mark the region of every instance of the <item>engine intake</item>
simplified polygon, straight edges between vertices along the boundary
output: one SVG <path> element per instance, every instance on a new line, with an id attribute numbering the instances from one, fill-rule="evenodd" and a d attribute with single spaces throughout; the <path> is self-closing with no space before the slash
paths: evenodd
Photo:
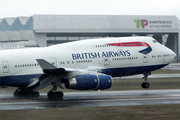
<path id="1" fill-rule="evenodd" d="M 66 82 L 65 83 L 65 87 L 68 89 L 83 90 L 88 90 L 92 89 L 96 90 L 99 89 L 103 90 L 104 89 L 109 89 L 112 85 L 112 81 L 113 83 L 112 77 L 108 75 L 97 75 L 99 76 L 95 75 L 79 75 L 81 76 L 76 76 Z"/>

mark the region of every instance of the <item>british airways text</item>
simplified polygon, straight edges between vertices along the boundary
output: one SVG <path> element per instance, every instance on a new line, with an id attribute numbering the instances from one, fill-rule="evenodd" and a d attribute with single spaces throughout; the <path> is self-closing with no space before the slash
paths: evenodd
<path id="1" fill-rule="evenodd" d="M 110 51 L 102 52 L 101 54 L 98 52 L 83 53 L 76 53 L 72 54 L 72 56 L 73 60 L 80 59 L 91 59 L 98 58 L 111 57 L 126 56 L 130 56 L 131 55 L 129 51 L 130 50 L 125 50 L 127 51 Z"/>

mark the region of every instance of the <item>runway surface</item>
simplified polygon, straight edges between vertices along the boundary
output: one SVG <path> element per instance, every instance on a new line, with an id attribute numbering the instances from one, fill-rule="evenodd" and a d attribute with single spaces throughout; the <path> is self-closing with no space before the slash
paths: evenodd
<path id="1" fill-rule="evenodd" d="M 179 71 L 179 74 L 175 73 L 177 74 L 152 74 L 147 77 L 150 78 L 167 78 L 180 77 L 180 63 L 173 63 L 169 64 L 169 65 L 164 67 L 164 68 L 161 69 L 166 70 L 175 70 Z M 144 76 L 141 74 L 137 75 L 136 75 L 121 77 L 122 78 L 126 78 L 124 79 L 128 78 L 126 79 L 135 78 L 141 78 Z M 119 77 L 118 77 L 114 79 L 119 79 Z"/>
<path id="2" fill-rule="evenodd" d="M 148 105 L 169 104 L 180 104 L 180 90 L 135 90 L 131 91 L 103 91 L 97 92 L 99 91 L 89 92 L 70 92 L 64 93 L 64 98 L 61 100 L 56 100 L 52 101 L 47 98 L 46 93 L 41 93 L 41 94 L 40 98 L 34 99 L 22 99 L 14 98 L 12 94 L 0 94 L 0 110 L 7 110 L 28 109 L 36 109 L 49 108 L 53 108 L 70 107 L 68 108 L 77 107 L 96 107 L 117 106 L 125 106 L 144 105 Z M 171 77 L 180 77 L 180 74 L 154 74 L 148 77 L 150 78 L 154 78 Z M 169 65 L 163 68 L 163 69 L 170 70 L 180 70 L 180 63 L 173 63 Z M 142 75 L 137 75 L 135 76 L 125 77 L 127 78 L 142 78 Z"/>
<path id="3" fill-rule="evenodd" d="M 53 108 L 57 108 L 70 107 L 68 108 L 77 107 L 97 107 L 118 106 L 125 106 L 144 105 L 148 105 L 169 104 L 180 104 L 180 90 L 134 90 L 132 91 L 103 91 L 97 92 L 99 91 L 89 92 L 68 92 L 63 94 L 65 94 L 63 99 L 61 100 L 49 100 L 46 95 L 45 93 L 41 94 L 40 98 L 34 99 L 18 99 L 13 97 L 13 95 L 9 94 L 1 94 L 0 97 L 0 110 L 7 110 L 28 109 L 34 109 Z"/>
<path id="4" fill-rule="evenodd" d="M 167 66 L 161 69 L 170 70 L 180 70 L 180 63 L 172 63 Z"/>
<path id="5" fill-rule="evenodd" d="M 180 78 L 180 74 L 151 74 L 153 75 L 149 75 L 148 78 Z M 141 73 L 140 75 L 136 75 L 123 77 L 120 78 L 126 79 L 130 79 L 133 78 L 131 79 L 136 78 L 142 78 L 143 76 Z M 119 79 L 119 77 L 115 78 L 113 79 Z"/>

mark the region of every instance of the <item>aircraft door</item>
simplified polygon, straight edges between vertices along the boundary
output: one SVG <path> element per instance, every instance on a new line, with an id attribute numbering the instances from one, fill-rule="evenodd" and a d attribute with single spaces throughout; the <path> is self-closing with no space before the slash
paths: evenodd
<path id="1" fill-rule="evenodd" d="M 3 73 L 9 73 L 9 65 L 8 61 L 3 61 L 2 63 Z"/>
<path id="2" fill-rule="evenodd" d="M 110 62 L 110 58 L 109 57 L 105 57 L 104 60 L 104 66 L 109 66 Z"/>
<path id="3" fill-rule="evenodd" d="M 147 54 L 143 54 L 143 59 L 144 65 L 148 64 L 148 55 Z"/>
<path id="4" fill-rule="evenodd" d="M 56 58 L 50 58 L 50 61 L 52 65 L 57 66 L 57 62 Z"/>

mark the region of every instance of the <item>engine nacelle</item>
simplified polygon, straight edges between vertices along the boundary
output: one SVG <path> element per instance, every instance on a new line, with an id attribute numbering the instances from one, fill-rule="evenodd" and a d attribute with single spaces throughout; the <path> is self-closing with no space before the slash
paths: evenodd
<path id="1" fill-rule="evenodd" d="M 109 89 L 112 85 L 113 80 L 112 80 L 111 76 L 107 75 L 97 75 L 99 76 L 95 75 L 78 75 L 80 76 L 76 76 L 69 80 L 65 83 L 65 87 L 68 89 L 82 90 L 86 90 L 95 89 L 95 90 L 99 89 L 103 90 L 101 89 Z"/>

